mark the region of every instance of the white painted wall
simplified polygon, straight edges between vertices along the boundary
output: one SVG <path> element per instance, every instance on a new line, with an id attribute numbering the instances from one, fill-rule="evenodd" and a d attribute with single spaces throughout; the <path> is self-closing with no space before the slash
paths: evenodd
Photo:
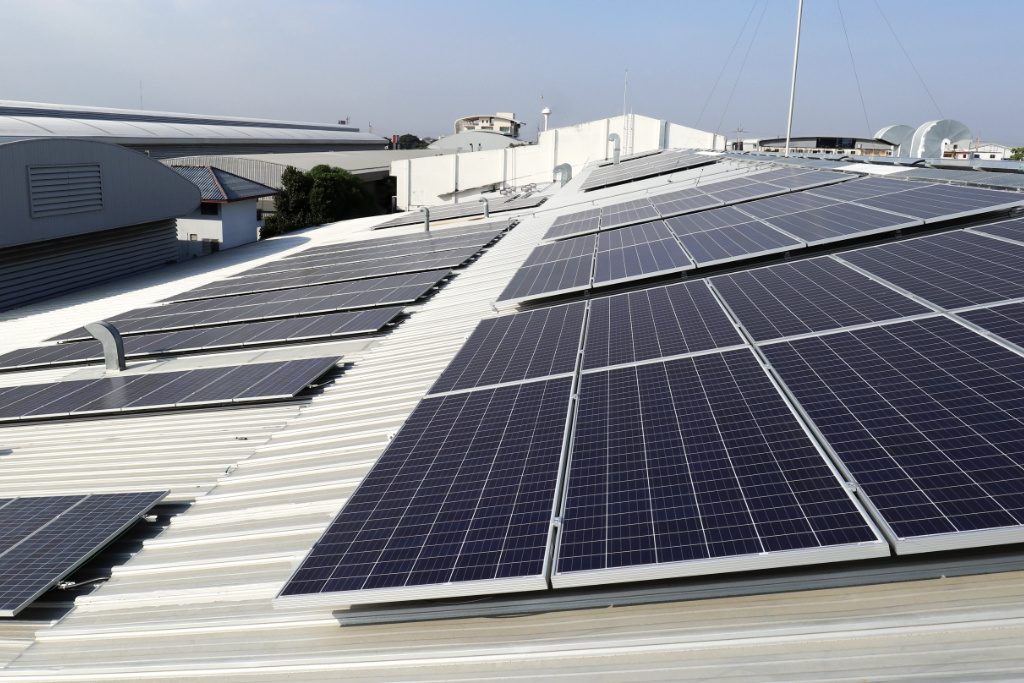
<path id="1" fill-rule="evenodd" d="M 257 210 L 257 199 L 250 199 L 220 205 L 220 216 L 206 216 L 201 214 L 198 208 L 186 217 L 177 219 L 178 240 L 189 241 L 191 233 L 197 235 L 199 240 L 212 239 L 221 242 L 220 249 L 228 249 L 256 241 L 258 236 Z"/>
<path id="2" fill-rule="evenodd" d="M 606 140 L 612 132 L 620 135 L 622 155 L 666 148 L 683 148 L 725 150 L 725 137 L 719 135 L 640 115 L 631 115 L 626 117 L 619 116 L 576 125 L 552 129 L 541 133 L 537 144 L 502 149 L 463 153 L 444 157 L 429 157 L 392 162 L 391 173 L 397 180 L 398 207 L 405 209 L 446 203 L 501 185 L 519 187 L 532 183 L 545 184 L 551 182 L 554 167 L 562 163 L 570 163 L 576 176 L 587 163 L 611 158 L 613 144 Z"/>

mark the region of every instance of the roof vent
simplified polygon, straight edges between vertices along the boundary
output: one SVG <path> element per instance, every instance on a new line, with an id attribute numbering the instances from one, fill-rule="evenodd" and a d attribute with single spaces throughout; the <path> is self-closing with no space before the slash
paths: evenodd
<path id="1" fill-rule="evenodd" d="M 614 143 L 613 150 L 613 164 L 619 164 L 620 160 L 621 145 L 620 136 L 616 133 L 610 133 L 607 140 Z"/>
<path id="2" fill-rule="evenodd" d="M 105 321 L 100 321 L 85 325 L 85 330 L 102 344 L 106 369 L 116 371 L 123 371 L 126 367 L 123 342 L 120 334 L 114 325 Z"/>
<path id="3" fill-rule="evenodd" d="M 564 186 L 572 177 L 572 169 L 571 165 L 567 163 L 563 163 L 554 167 L 553 172 L 553 181 L 558 181 L 560 178 L 560 186 Z"/>

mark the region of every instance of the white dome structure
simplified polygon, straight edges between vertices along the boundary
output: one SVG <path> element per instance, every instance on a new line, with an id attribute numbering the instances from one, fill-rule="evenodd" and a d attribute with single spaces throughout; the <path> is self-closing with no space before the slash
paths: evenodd
<path id="1" fill-rule="evenodd" d="M 944 151 L 953 145 L 969 141 L 971 136 L 969 128 L 961 122 L 950 119 L 941 119 L 927 122 L 918 127 L 913 134 L 909 150 L 904 150 L 908 156 L 919 158 L 941 158 Z"/>

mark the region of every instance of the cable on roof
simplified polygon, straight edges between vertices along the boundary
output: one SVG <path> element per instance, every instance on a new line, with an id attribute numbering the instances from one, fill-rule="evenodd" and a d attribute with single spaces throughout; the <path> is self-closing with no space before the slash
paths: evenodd
<path id="1" fill-rule="evenodd" d="M 702 119 L 706 111 L 724 73 L 741 39 L 745 32 L 750 19 L 757 4 L 757 0 L 754 0 L 740 30 L 737 34 L 734 42 L 727 57 L 724 61 L 709 93 L 695 123 L 695 127 L 699 128 Z"/>
<path id="2" fill-rule="evenodd" d="M 882 9 L 877 0 L 873 0 L 876 8 L 892 34 L 897 44 L 900 48 L 929 98 L 935 107 L 940 119 L 945 118 L 940 107 L 931 92 L 917 68 Z"/>
<path id="3" fill-rule="evenodd" d="M 862 89 L 852 47 L 847 29 L 844 15 L 841 6 L 841 0 L 836 0 L 836 5 L 840 19 L 840 24 L 842 28 L 849 54 L 865 123 L 867 128 L 867 133 L 866 137 L 873 137 L 874 130 L 870 124 Z"/>
<path id="4" fill-rule="evenodd" d="M 742 75 L 752 47 L 755 42 L 768 5 L 768 0 L 764 0 L 761 13 L 756 24 L 749 44 L 748 45 L 732 88 L 728 97 L 716 130 L 721 130 L 732 99 Z"/>

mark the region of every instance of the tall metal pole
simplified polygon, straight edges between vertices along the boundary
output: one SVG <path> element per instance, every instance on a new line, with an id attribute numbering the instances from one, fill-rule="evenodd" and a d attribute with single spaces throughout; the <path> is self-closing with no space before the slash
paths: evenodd
<path id="1" fill-rule="evenodd" d="M 798 10 L 795 42 L 790 95 L 788 115 L 785 151 L 784 156 L 788 157 L 790 153 L 790 144 L 791 136 L 797 74 L 800 39 L 803 0 L 798 0 Z"/>

